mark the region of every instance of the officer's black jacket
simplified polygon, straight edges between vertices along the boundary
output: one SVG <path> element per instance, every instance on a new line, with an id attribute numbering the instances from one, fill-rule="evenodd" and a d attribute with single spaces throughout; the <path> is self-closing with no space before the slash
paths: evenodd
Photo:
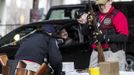
<path id="1" fill-rule="evenodd" d="M 15 57 L 16 60 L 28 60 L 36 62 L 40 64 L 42 64 L 44 62 L 44 58 L 47 58 L 50 53 L 53 53 L 50 55 L 55 55 L 59 56 L 60 59 L 59 53 L 60 53 L 57 45 L 54 38 L 49 36 L 49 35 L 39 32 L 37 32 L 33 34 L 28 37 L 20 46 L 20 48 L 19 48 L 17 53 Z"/>

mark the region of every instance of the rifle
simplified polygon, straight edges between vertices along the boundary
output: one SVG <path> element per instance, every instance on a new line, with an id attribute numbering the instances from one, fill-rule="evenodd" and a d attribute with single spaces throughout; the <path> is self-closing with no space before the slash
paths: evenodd
<path id="1" fill-rule="evenodd" d="M 88 12 L 88 18 L 87 16 L 88 21 L 88 25 L 93 25 L 94 31 L 93 30 L 93 35 L 97 36 L 102 34 L 103 33 L 99 30 L 97 20 L 96 15 L 94 11 L 92 6 L 92 2 L 89 0 L 88 0 L 88 4 L 91 4 L 89 5 L 90 7 L 90 12 Z M 104 62 L 105 60 L 105 59 L 102 46 L 101 47 L 101 42 L 97 40 L 99 39 L 95 38 L 96 46 L 97 44 L 98 56 L 98 62 Z"/>

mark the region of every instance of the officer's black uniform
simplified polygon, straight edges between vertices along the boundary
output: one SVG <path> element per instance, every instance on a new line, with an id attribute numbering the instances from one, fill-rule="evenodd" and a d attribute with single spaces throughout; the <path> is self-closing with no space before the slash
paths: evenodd
<path id="1" fill-rule="evenodd" d="M 55 75 L 61 75 L 62 65 L 62 59 L 58 46 L 56 42 L 56 39 L 42 32 L 37 32 L 33 34 L 28 37 L 21 45 L 15 57 L 16 60 L 28 60 L 39 63 L 40 64 L 42 64 L 44 62 L 44 58 L 48 58 L 48 61 L 54 70 L 55 71 Z"/>

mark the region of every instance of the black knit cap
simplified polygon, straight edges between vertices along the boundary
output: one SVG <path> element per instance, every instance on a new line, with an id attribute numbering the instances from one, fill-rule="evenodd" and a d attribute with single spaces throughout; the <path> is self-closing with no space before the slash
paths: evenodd
<path id="1" fill-rule="evenodd" d="M 44 25 L 42 28 L 44 32 L 53 33 L 56 31 L 53 25 Z"/>

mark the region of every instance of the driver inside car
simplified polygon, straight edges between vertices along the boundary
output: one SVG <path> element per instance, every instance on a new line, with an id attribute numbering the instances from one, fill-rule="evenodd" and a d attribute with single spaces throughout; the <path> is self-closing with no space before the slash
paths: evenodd
<path id="1" fill-rule="evenodd" d="M 64 28 L 62 29 L 61 29 L 59 33 L 59 37 L 63 39 L 63 43 L 61 44 L 67 45 L 71 45 L 69 44 L 73 43 L 73 39 L 69 37 L 67 30 Z"/>

